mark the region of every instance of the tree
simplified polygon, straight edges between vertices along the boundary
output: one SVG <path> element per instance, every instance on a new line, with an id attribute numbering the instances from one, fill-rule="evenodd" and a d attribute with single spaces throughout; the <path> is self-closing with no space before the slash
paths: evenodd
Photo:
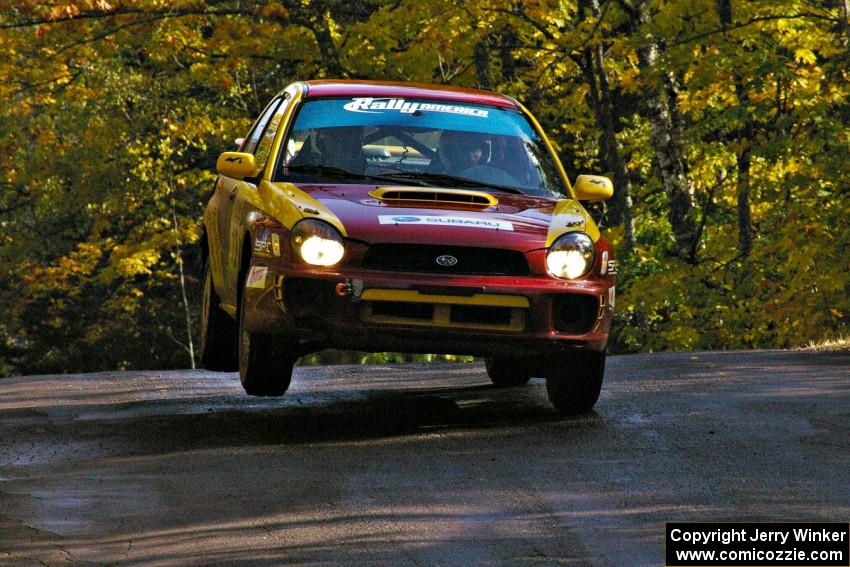
<path id="1" fill-rule="evenodd" d="M 850 80 L 850 24 L 847 1 L 791 1 L 534 0 L 508 4 L 491 0 L 311 2 L 304 0 L 181 0 L 165 3 L 148 0 L 67 0 L 60 3 L 0 0 L 0 308 L 9 315 L 0 324 L 0 373 L 190 365 L 198 254 L 199 215 L 212 187 L 215 157 L 245 131 L 268 99 L 291 80 L 322 77 L 374 78 L 492 88 L 521 100 L 541 121 L 571 174 L 602 171 L 615 179 L 615 197 L 601 213 L 603 226 L 625 264 L 619 283 L 614 349 L 782 347 L 846 334 L 850 320 L 850 159 Z"/>

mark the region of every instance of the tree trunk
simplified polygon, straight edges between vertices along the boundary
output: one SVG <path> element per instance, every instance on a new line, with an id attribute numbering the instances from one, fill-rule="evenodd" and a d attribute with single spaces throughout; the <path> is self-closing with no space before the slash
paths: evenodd
<path id="1" fill-rule="evenodd" d="M 753 239 L 753 231 L 751 217 L 750 190 L 750 174 L 752 150 L 755 134 L 755 125 L 753 121 L 748 119 L 738 134 L 739 149 L 736 153 L 737 173 L 736 191 L 737 195 L 737 209 L 739 253 L 742 258 L 747 258 L 752 251 Z M 742 109 L 746 109 L 750 101 L 747 91 L 739 72 L 735 71 L 734 75 L 736 91 L 738 98 L 738 103 Z"/>
<path id="2" fill-rule="evenodd" d="M 184 319 L 186 327 L 187 342 L 184 346 L 189 357 L 190 364 L 192 369 L 196 369 L 196 364 L 193 340 L 193 326 L 190 307 L 187 295 L 185 276 L 183 267 L 182 248 L 182 241 L 179 235 L 178 221 L 176 211 L 176 203 L 172 198 L 172 216 L 174 225 L 173 228 L 175 234 L 176 244 L 176 254 L 175 261 L 178 267 L 179 281 L 182 302 L 184 310 Z"/>
<path id="3" fill-rule="evenodd" d="M 846 35 L 846 39 L 850 44 L 850 0 L 843 0 L 842 4 L 843 10 L 842 28 Z"/>
<path id="4" fill-rule="evenodd" d="M 603 48 L 600 44 L 586 51 L 582 67 L 583 75 L 589 88 L 591 108 L 595 115 L 597 126 L 600 130 L 600 146 L 603 162 L 612 176 L 614 191 L 607 216 L 611 224 L 624 224 L 624 240 L 623 253 L 628 256 L 633 252 L 635 243 L 630 181 L 625 160 L 622 155 L 622 150 L 616 138 L 618 119 L 613 103 L 606 72 Z M 588 0 L 588 6 L 595 18 L 600 17 L 599 0 Z"/>
<path id="5" fill-rule="evenodd" d="M 736 186 L 737 206 L 738 244 L 740 258 L 747 258 L 752 251 L 753 239 L 750 198 L 750 173 L 753 141 L 755 125 L 752 120 L 747 120 L 743 127 L 738 131 L 737 138 L 739 148 L 736 152 L 737 176 Z M 717 8 L 720 21 L 724 30 L 728 29 L 733 23 L 733 9 L 731 0 L 717 0 Z M 743 78 L 738 70 L 733 71 L 737 97 L 739 106 L 745 110 L 750 101 Z"/>
<path id="6" fill-rule="evenodd" d="M 507 24 L 499 35 L 499 57 L 501 64 L 501 83 L 508 83 L 517 80 L 516 69 L 516 63 L 513 53 L 513 47 L 518 41 L 518 37 L 516 31 Z"/>
<path id="7" fill-rule="evenodd" d="M 331 30 L 331 21 L 332 17 L 329 10 L 324 9 L 322 3 L 317 3 L 314 7 L 310 5 L 299 5 L 293 4 L 287 5 L 287 16 L 277 18 L 281 24 L 290 23 L 302 26 L 311 32 L 317 44 L 322 67 L 327 71 L 328 76 L 343 78 L 347 76 L 346 70 L 340 62 L 340 54 L 334 42 Z"/>
<path id="8" fill-rule="evenodd" d="M 489 69 L 490 65 L 490 59 L 488 47 L 486 39 L 482 38 L 475 44 L 473 57 L 476 71 L 478 86 L 483 89 L 492 90 L 493 86 Z"/>
<path id="9" fill-rule="evenodd" d="M 748 142 L 737 155 L 737 207 L 738 229 L 738 238 L 739 252 L 742 258 L 747 258 L 752 250 L 753 238 L 750 205 L 750 180 L 751 148 Z"/>
<path id="10" fill-rule="evenodd" d="M 329 76 L 334 77 L 345 77 L 347 74 L 340 62 L 340 55 L 334 43 L 329 26 L 326 19 L 311 29 L 317 42 L 319 49 L 323 66 L 328 70 Z M 328 14 L 327 18 L 331 18 Z"/>
<path id="11" fill-rule="evenodd" d="M 651 129 L 651 136 L 654 154 L 662 185 L 668 201 L 668 219 L 672 227 L 676 244 L 676 255 L 686 262 L 696 263 L 699 241 L 699 232 L 695 216 L 694 189 L 690 178 L 688 165 L 684 150 L 675 79 L 671 73 L 659 69 L 659 47 L 656 39 L 648 37 L 649 43 L 638 51 L 641 72 L 646 78 L 646 110 Z M 649 22 L 649 7 L 645 2 L 634 14 L 638 19 L 636 29 Z"/>

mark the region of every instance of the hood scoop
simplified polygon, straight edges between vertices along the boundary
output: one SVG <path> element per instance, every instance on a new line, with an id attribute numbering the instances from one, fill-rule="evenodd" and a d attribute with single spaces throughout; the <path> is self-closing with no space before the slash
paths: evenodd
<path id="1" fill-rule="evenodd" d="M 497 205 L 499 200 L 489 193 L 462 189 L 424 188 L 392 187 L 379 187 L 368 194 L 384 203 L 394 205 L 403 205 L 410 202 L 423 203 L 432 203 L 438 205 L 464 205 L 484 208 Z"/>

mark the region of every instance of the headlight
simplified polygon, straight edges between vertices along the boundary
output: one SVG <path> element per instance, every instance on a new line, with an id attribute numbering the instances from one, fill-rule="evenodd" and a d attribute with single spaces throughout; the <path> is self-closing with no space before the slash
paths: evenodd
<path id="1" fill-rule="evenodd" d="M 339 232 L 332 226 L 322 221 L 307 219 L 297 223 L 291 233 L 291 245 L 298 256 L 308 264 L 320 266 L 332 266 L 336 264 L 344 257 L 344 241 Z"/>
<path id="2" fill-rule="evenodd" d="M 593 266 L 595 251 L 593 240 L 587 234 L 580 232 L 571 232 L 559 237 L 548 250 L 546 260 L 548 271 L 558 277 L 568 279 L 576 279 L 586 274 Z"/>

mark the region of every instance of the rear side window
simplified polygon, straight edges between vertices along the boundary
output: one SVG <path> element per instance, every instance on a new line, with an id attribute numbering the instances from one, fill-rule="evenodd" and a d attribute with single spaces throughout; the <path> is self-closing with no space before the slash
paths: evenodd
<path id="1" fill-rule="evenodd" d="M 257 147 L 261 137 L 267 125 L 281 103 L 283 98 L 275 98 L 266 108 L 257 120 L 248 136 L 240 148 L 240 152 L 247 153 L 254 153 Z"/>
<path id="2" fill-rule="evenodd" d="M 255 152 L 256 164 L 260 167 L 264 166 L 269 156 L 274 139 L 283 120 L 284 114 L 290 98 L 288 92 L 282 100 L 282 104 L 278 105 L 272 114 L 271 118 L 268 122 L 266 127 L 257 144 Z"/>

